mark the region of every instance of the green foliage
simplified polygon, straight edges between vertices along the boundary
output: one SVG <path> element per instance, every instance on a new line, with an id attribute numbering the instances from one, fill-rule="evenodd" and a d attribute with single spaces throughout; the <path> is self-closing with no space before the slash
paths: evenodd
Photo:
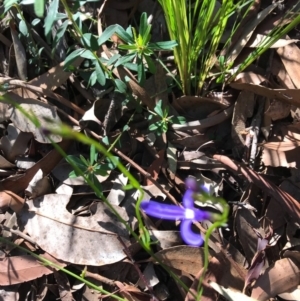
<path id="1" fill-rule="evenodd" d="M 154 53 L 154 51 L 170 50 L 178 44 L 174 41 L 169 41 L 154 43 L 150 43 L 151 35 L 151 25 L 147 21 L 147 14 L 143 13 L 140 19 L 139 32 L 137 33 L 135 29 L 129 26 L 126 30 L 119 26 L 117 28 L 116 33 L 122 40 L 126 44 L 121 44 L 118 48 L 123 50 L 127 50 L 129 52 L 118 59 L 117 65 L 124 65 L 128 62 L 135 61 L 137 65 L 138 78 L 138 82 L 143 85 L 145 78 L 145 67 L 147 67 L 150 72 L 153 73 L 155 72 L 155 66 L 153 61 L 151 57 Z"/>
<path id="2" fill-rule="evenodd" d="M 207 77 L 210 70 L 215 62 L 215 54 L 226 25 L 230 14 L 236 7 L 233 0 L 224 0 L 220 9 L 217 9 L 217 0 L 197 0 L 193 2 L 184 0 L 158 0 L 163 9 L 171 39 L 178 41 L 178 45 L 174 50 L 175 61 L 178 69 L 181 82 L 181 88 L 184 94 L 188 95 L 195 94 L 199 94 Z"/>
<path id="3" fill-rule="evenodd" d="M 114 161 L 110 158 L 106 158 L 104 162 L 98 162 L 98 152 L 96 152 L 95 146 L 91 144 L 90 151 L 90 159 L 83 158 L 85 157 L 81 155 L 78 157 L 73 155 L 69 155 L 66 157 L 66 161 L 73 166 L 75 164 L 78 169 L 70 172 L 69 177 L 74 178 L 83 175 L 91 182 L 101 190 L 101 185 L 98 179 L 97 180 L 97 175 L 106 176 L 109 170 L 115 169 L 117 165 L 116 166 L 116 162 L 120 161 L 118 157 L 114 157 Z"/>
<path id="4" fill-rule="evenodd" d="M 154 121 L 151 125 L 150 123 L 149 130 L 151 131 L 155 131 L 155 133 L 159 136 L 163 133 L 167 133 L 169 124 L 176 123 L 182 124 L 186 122 L 185 118 L 181 116 L 175 117 L 177 116 L 169 116 L 169 107 L 163 108 L 162 105 L 162 100 L 160 100 L 156 105 L 154 109 L 154 112 L 150 111 L 151 115 L 149 115 L 148 120 L 152 120 L 154 116 L 158 117 L 160 119 L 156 121 Z"/>

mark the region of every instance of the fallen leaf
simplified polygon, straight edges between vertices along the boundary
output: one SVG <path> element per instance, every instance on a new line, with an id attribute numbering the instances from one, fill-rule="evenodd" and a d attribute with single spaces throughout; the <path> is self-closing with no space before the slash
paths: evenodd
<path id="1" fill-rule="evenodd" d="M 27 206 L 19 213 L 19 222 L 42 249 L 46 251 L 53 256 L 68 262 L 86 265 L 93 265 L 98 266 L 113 263 L 121 260 L 127 256 L 123 251 L 123 246 L 118 239 L 120 235 L 123 241 L 128 245 L 128 234 L 124 225 L 118 221 L 116 217 L 104 203 L 98 201 L 96 213 L 87 217 L 75 216 L 69 213 L 66 208 L 71 196 L 65 195 L 49 194 L 27 202 Z M 125 221 L 129 219 L 123 208 L 113 206 L 116 211 L 120 214 Z"/>
<path id="2" fill-rule="evenodd" d="M 254 285 L 252 290 L 251 297 L 260 301 L 265 301 L 271 298 L 273 298 L 277 295 L 288 291 L 297 288 L 300 281 L 300 272 L 298 267 L 292 260 L 288 258 L 284 258 L 277 261 L 268 268 L 266 270 L 257 280 Z"/>
<path id="3" fill-rule="evenodd" d="M 53 273 L 54 269 L 50 267 L 44 265 L 34 257 L 30 255 L 23 255 L 17 256 L 7 257 L 0 261 L 0 285 L 3 286 L 16 284 L 26 282 L 40 277 L 44 275 L 48 275 Z M 41 255 L 41 256 L 63 267 L 66 265 L 58 261 L 52 257 L 47 254 Z"/>

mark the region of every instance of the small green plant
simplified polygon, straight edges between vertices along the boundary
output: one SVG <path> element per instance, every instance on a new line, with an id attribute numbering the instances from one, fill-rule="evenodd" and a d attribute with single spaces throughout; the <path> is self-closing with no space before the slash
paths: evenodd
<path id="1" fill-rule="evenodd" d="M 174 41 L 168 41 L 153 43 L 150 42 L 151 36 L 151 26 L 147 20 L 147 15 L 148 14 L 144 13 L 141 15 L 139 29 L 138 34 L 134 28 L 130 26 L 125 30 L 119 26 L 116 31 L 116 34 L 121 38 L 124 43 L 118 46 L 119 49 L 128 51 L 128 53 L 119 58 L 116 65 L 123 65 L 129 62 L 134 61 L 137 66 L 138 82 L 142 84 L 145 79 L 145 69 L 146 65 L 151 74 L 155 72 L 155 66 L 151 56 L 154 55 L 154 51 L 170 50 L 178 44 Z"/>
<path id="2" fill-rule="evenodd" d="M 149 130 L 151 131 L 155 131 L 158 136 L 159 136 L 163 133 L 167 133 L 169 124 L 175 123 L 184 124 L 186 121 L 184 117 L 180 116 L 176 117 L 177 116 L 169 116 L 169 107 L 163 108 L 162 105 L 162 100 L 159 100 L 154 109 L 154 112 L 150 111 L 151 114 L 149 115 L 148 119 L 149 121 L 153 119 L 155 116 L 160 119 L 156 121 L 151 124 L 150 123 Z"/>
<path id="3" fill-rule="evenodd" d="M 106 176 L 109 170 L 115 169 L 117 165 L 109 158 L 107 158 L 102 162 L 98 160 L 98 153 L 96 150 L 94 145 L 90 145 L 90 157 L 91 158 L 87 159 L 80 154 L 79 157 L 73 155 L 69 155 L 65 158 L 67 162 L 72 165 L 72 163 L 76 165 L 80 171 L 76 170 L 71 171 L 69 175 L 70 178 L 74 178 L 83 175 L 84 176 L 101 190 L 101 185 L 98 179 L 97 180 L 97 175 Z M 120 159 L 117 157 L 113 157 L 118 161 Z"/>

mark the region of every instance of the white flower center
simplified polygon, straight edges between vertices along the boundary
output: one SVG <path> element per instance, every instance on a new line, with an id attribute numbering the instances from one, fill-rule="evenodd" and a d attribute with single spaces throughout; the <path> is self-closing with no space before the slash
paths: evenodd
<path id="1" fill-rule="evenodd" d="M 195 216 L 194 210 L 190 209 L 185 209 L 185 218 L 188 219 L 192 220 L 196 217 Z"/>

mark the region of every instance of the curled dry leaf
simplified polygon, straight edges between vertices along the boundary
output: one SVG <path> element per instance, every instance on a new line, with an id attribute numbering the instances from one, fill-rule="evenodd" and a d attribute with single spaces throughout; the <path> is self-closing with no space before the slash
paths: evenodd
<path id="1" fill-rule="evenodd" d="M 27 197 L 32 198 L 32 199 L 46 194 L 51 192 L 51 185 L 50 181 L 48 177 L 43 177 L 43 173 L 41 169 L 38 170 L 38 171 L 30 182 L 28 186 L 25 190 L 25 193 Z"/>
<path id="2" fill-rule="evenodd" d="M 16 194 L 11 191 L 5 190 L 1 191 L 0 192 L 0 212 L 4 212 L 9 208 L 10 208 L 15 212 L 19 212 L 22 208 L 24 204 L 25 200 Z"/>
<path id="3" fill-rule="evenodd" d="M 297 288 L 300 281 L 300 271 L 298 267 L 293 260 L 288 258 L 285 258 L 277 261 L 264 272 L 257 280 L 253 288 L 252 292 L 251 297 L 260 301 L 265 301 L 276 296 L 277 295 L 288 291 Z"/>

